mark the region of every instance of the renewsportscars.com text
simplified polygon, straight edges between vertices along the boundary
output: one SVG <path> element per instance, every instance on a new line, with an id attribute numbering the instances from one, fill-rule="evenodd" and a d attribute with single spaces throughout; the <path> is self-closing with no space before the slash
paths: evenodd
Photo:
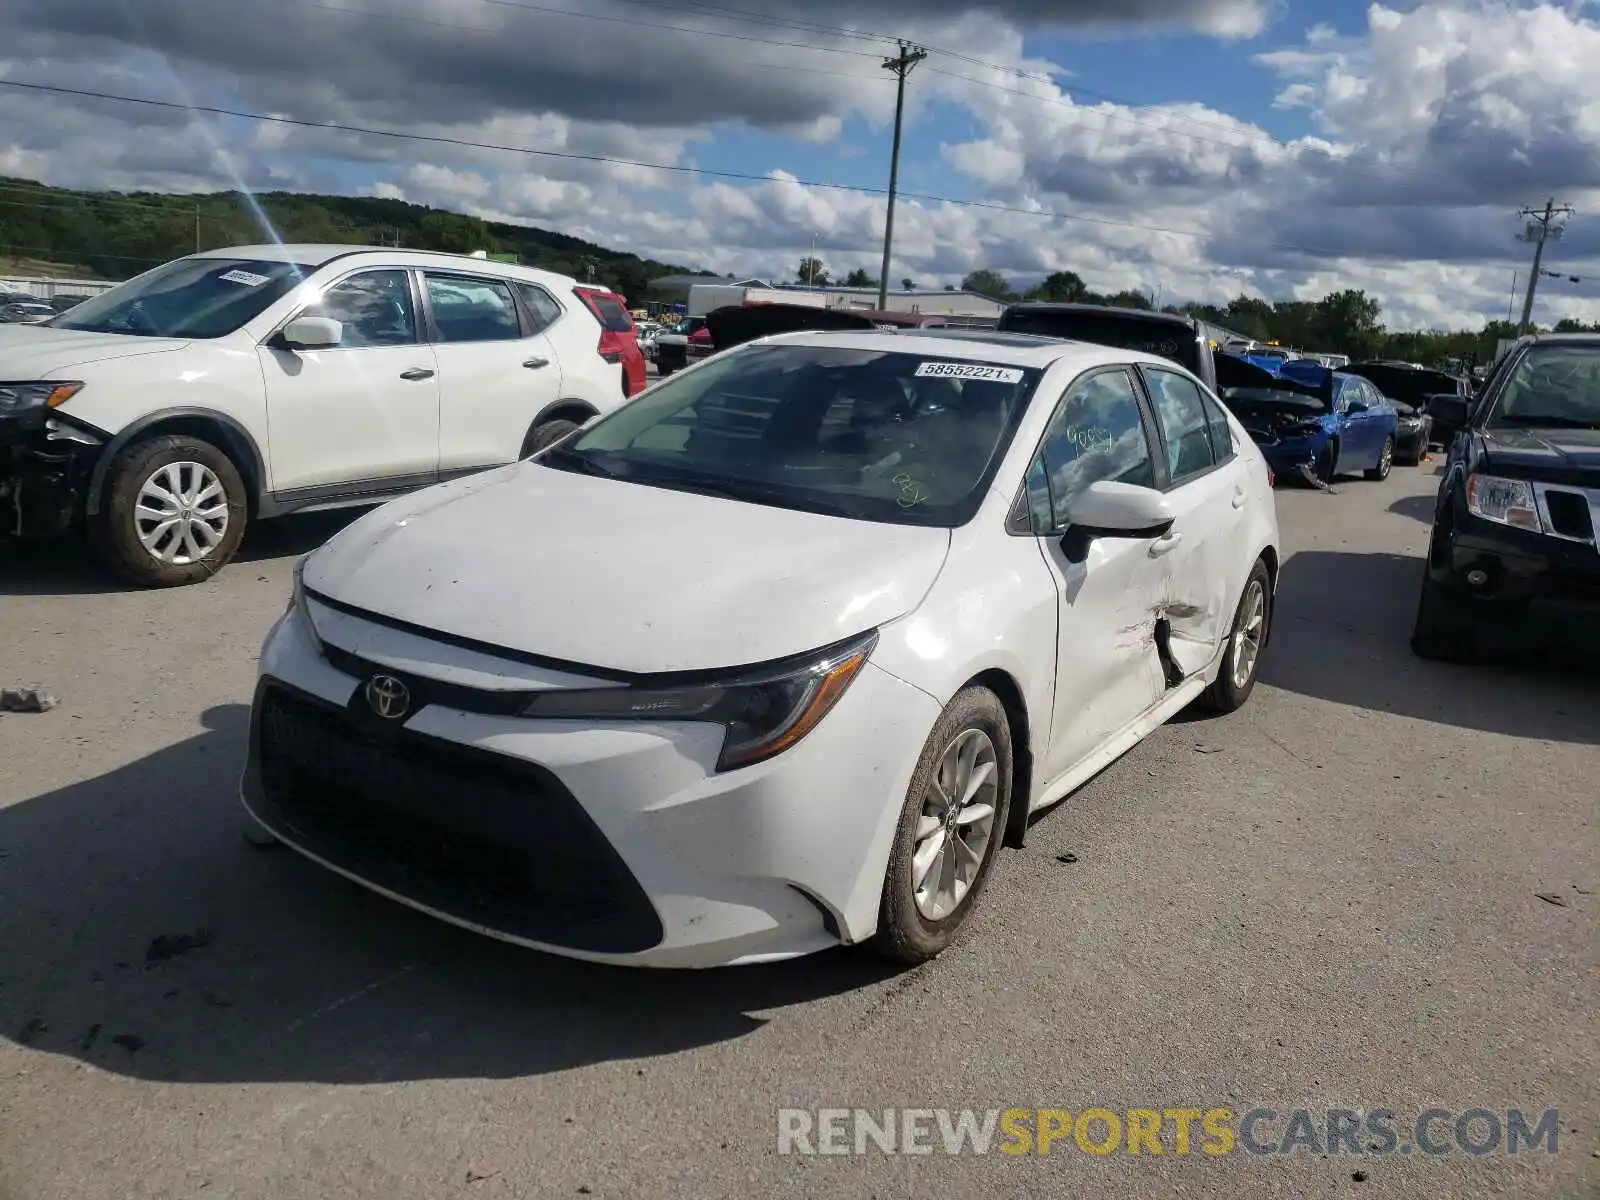
<path id="1" fill-rule="evenodd" d="M 777 1122 L 778 1152 L 785 1155 L 947 1154 L 952 1155 L 1083 1153 L 1093 1155 L 1237 1155 L 1346 1154 L 1359 1156 L 1558 1153 L 1559 1111 L 1554 1109 L 1529 1114 L 1518 1108 L 1429 1109 L 1410 1117 L 1388 1109 L 1276 1109 L 1260 1107 L 1242 1111 L 1222 1107 L 1014 1109 L 779 1109 Z"/>

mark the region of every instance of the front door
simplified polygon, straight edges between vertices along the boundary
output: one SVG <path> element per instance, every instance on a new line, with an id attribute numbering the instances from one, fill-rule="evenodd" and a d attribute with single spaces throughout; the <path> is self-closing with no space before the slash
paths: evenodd
<path id="1" fill-rule="evenodd" d="M 1159 559 L 1151 557 L 1152 538 L 1097 538 L 1079 562 L 1069 556 L 1062 537 L 1070 527 L 1072 498 L 1091 483 L 1104 479 L 1154 487 L 1155 479 L 1147 417 L 1129 370 L 1113 367 L 1093 372 L 1072 385 L 1051 421 L 1028 477 L 1029 498 L 1040 551 L 1050 568 L 1060 599 L 1056 653 L 1056 688 L 1049 743 L 1043 757 L 1042 781 L 1060 777 L 1155 703 L 1165 688 L 1153 637 Z"/>
<path id="2" fill-rule="evenodd" d="M 1169 551 L 1160 558 L 1160 618 L 1165 622 L 1171 659 L 1186 676 L 1201 673 L 1212 662 L 1231 626 L 1243 580 L 1239 577 L 1239 538 L 1243 528 L 1247 501 L 1245 467 L 1232 442 L 1232 432 L 1222 408 L 1188 376 L 1175 371 L 1146 366 L 1140 368 L 1149 391 L 1163 444 L 1165 472 L 1161 485 L 1167 490 L 1176 518 L 1163 546 Z"/>
<path id="3" fill-rule="evenodd" d="M 428 271 L 423 276 L 442 388 L 438 469 L 444 475 L 510 463 L 518 457 L 536 417 L 561 396 L 561 367 L 551 341 L 543 332 L 536 313 L 523 314 L 506 280 L 457 273 Z"/>
<path id="4" fill-rule="evenodd" d="M 278 495 L 322 487 L 333 493 L 390 483 L 423 485 L 436 479 L 440 388 L 433 350 L 421 339 L 409 272 L 403 269 L 361 270 L 333 283 L 295 316 L 326 316 L 342 323 L 342 340 L 336 349 L 293 350 L 264 343 L 257 350 L 265 383 L 273 492 Z"/>

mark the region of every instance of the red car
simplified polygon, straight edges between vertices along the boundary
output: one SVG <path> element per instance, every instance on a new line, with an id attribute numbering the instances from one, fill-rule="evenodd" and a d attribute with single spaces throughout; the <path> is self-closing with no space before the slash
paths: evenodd
<path id="1" fill-rule="evenodd" d="M 646 359 L 638 343 L 634 324 L 623 296 L 603 289 L 580 286 L 574 289 L 603 328 L 598 349 L 605 361 L 623 365 L 623 394 L 630 399 L 646 387 Z"/>

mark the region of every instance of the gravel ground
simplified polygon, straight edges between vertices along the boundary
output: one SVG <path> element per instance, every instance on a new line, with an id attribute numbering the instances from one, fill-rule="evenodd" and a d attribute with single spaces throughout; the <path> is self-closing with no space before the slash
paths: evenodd
<path id="1" fill-rule="evenodd" d="M 166 593 L 118 591 L 64 550 L 0 561 L 0 683 L 44 681 L 62 696 L 47 715 L 0 715 L 0 1198 L 310 1197 L 1141 1196 L 1221 1192 L 1243 1196 L 1594 1196 L 1599 1189 L 1595 781 L 1600 779 L 1600 712 L 1592 666 L 1529 658 L 1514 666 L 1453 668 L 1416 661 L 1406 647 L 1435 472 L 1431 463 L 1377 484 L 1346 480 L 1334 496 L 1286 486 L 1278 495 L 1287 548 L 1277 629 L 1255 698 L 1233 718 L 1172 723 L 1036 824 L 1025 850 L 1008 851 L 963 944 L 934 964 L 897 978 L 848 953 L 763 969 L 688 975 L 618 972 L 549 959 L 456 931 L 344 883 L 294 856 L 242 846 L 234 798 L 258 644 L 285 601 L 292 562 L 341 522 L 310 517 L 256 531 L 242 560 L 207 585 Z M 1556 1156 L 1088 1156 L 1066 1141 L 1047 1156 L 783 1157 L 775 1149 L 778 1107 L 1391 1108 L 1406 1118 L 1430 1107 L 1561 1111 Z"/>

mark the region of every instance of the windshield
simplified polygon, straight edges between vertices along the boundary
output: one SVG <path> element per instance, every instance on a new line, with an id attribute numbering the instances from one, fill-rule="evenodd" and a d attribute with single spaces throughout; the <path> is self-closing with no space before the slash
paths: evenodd
<path id="1" fill-rule="evenodd" d="M 289 263 L 204 257 L 177 260 L 80 303 L 50 323 L 57 328 L 155 337 L 214 338 L 229 334 L 259 314 L 301 282 L 312 269 Z"/>
<path id="2" fill-rule="evenodd" d="M 1493 428 L 1542 426 L 1547 427 L 1600 428 L 1600 344 L 1570 345 L 1549 344 L 1532 346 L 1510 372 L 1501 389 L 1488 427 Z"/>
<path id="3" fill-rule="evenodd" d="M 1201 341 L 1194 329 L 1181 322 L 1122 317 L 1109 313 L 1032 310 L 1022 307 L 1005 312 L 998 327 L 1004 331 L 1080 341 L 1119 349 L 1156 355 L 1177 363 L 1193 373 L 1204 376 L 1200 355 Z"/>
<path id="4" fill-rule="evenodd" d="M 725 352 L 701 368 L 665 382 L 538 460 L 547 466 L 763 504 L 888 523 L 957 527 L 973 517 L 1043 372 L 951 357 L 817 346 L 758 344 Z"/>

